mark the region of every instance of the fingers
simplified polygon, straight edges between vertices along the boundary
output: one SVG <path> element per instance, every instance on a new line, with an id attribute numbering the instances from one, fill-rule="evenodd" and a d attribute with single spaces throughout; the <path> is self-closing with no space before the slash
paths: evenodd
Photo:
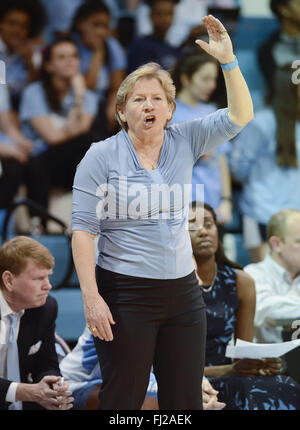
<path id="1" fill-rule="evenodd" d="M 219 410 L 223 409 L 226 405 L 225 403 L 221 402 L 219 402 L 215 396 L 214 396 L 210 398 L 208 402 L 204 402 L 204 399 L 203 402 L 203 409 L 206 410 Z"/>
<path id="2" fill-rule="evenodd" d="M 209 54 L 210 54 L 210 47 L 208 43 L 200 39 L 197 39 L 195 42 L 196 44 L 206 52 Z"/>
<path id="3" fill-rule="evenodd" d="M 87 325 L 91 332 L 94 337 L 98 337 L 102 340 L 109 341 L 113 341 L 113 335 L 111 325 L 114 325 L 115 323 L 109 308 L 103 299 L 101 297 L 100 301 L 91 305 L 88 304 L 86 313 L 87 319 Z"/>
<path id="4" fill-rule="evenodd" d="M 209 16 L 205 16 L 202 20 L 207 29 L 208 32 L 210 32 L 215 35 L 218 36 L 218 35 L 227 33 L 227 31 L 226 29 L 219 19 L 216 18 L 212 15 L 207 15 Z"/>
<path id="5" fill-rule="evenodd" d="M 62 397 L 60 397 L 56 399 L 49 399 L 42 405 L 45 407 L 50 410 L 68 410 L 72 408 L 74 399 L 73 397 L 66 398 Z"/>
<path id="6" fill-rule="evenodd" d="M 52 384 L 57 383 L 60 379 L 62 377 L 53 375 L 46 375 L 48 376 L 44 376 L 41 381 L 46 382 L 48 384 Z"/>
<path id="7" fill-rule="evenodd" d="M 215 397 L 218 393 L 218 391 L 214 389 L 208 380 L 204 378 L 202 382 L 202 393 L 205 394 L 203 393 L 210 395 L 215 395 Z"/>
<path id="8" fill-rule="evenodd" d="M 98 323 L 94 325 L 93 326 L 89 325 L 89 328 L 91 332 L 94 337 L 98 337 L 102 340 L 108 341 L 112 341 L 113 340 L 113 336 L 110 324 L 108 320 L 104 320 L 104 321 Z"/>

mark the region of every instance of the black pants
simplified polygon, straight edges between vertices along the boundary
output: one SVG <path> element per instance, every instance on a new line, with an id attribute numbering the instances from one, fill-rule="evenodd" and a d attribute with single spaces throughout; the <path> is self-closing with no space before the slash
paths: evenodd
<path id="1" fill-rule="evenodd" d="M 23 176 L 23 172 L 24 166 L 17 161 L 13 159 L 7 159 L 1 160 L 2 168 L 2 174 L 0 177 L 0 209 L 7 208 L 12 201 L 17 191 L 19 186 L 22 182 Z"/>
<path id="2" fill-rule="evenodd" d="M 152 364 L 158 385 L 158 401 L 160 409 L 171 410 L 202 410 L 202 381 L 205 355 L 206 321 L 205 305 L 194 272 L 183 278 L 172 280 L 156 280 L 123 275 L 108 271 L 96 266 L 96 275 L 99 292 L 108 305 L 116 323 L 112 328 L 114 338 L 111 343 L 95 338 L 95 344 L 102 372 L 103 382 L 99 396 L 101 410 L 140 410 L 145 397 Z"/>

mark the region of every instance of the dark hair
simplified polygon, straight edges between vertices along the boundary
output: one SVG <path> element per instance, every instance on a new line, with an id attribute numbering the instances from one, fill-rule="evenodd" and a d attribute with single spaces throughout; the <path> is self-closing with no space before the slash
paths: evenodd
<path id="1" fill-rule="evenodd" d="M 276 153 L 277 165 L 284 167 L 298 167 L 296 144 L 296 123 L 298 119 L 298 95 L 297 93 L 298 85 L 294 85 L 292 81 L 292 70 L 290 65 L 276 69 L 273 78 L 273 84 L 274 90 L 271 105 L 274 111 L 276 119 L 277 129 L 276 140 L 277 138 Z"/>
<path id="2" fill-rule="evenodd" d="M 30 22 L 29 37 L 32 38 L 40 35 L 47 22 L 46 12 L 44 7 L 39 0 L 1 0 L 0 7 L 0 22 L 4 18 L 6 14 L 12 10 L 19 10 L 23 11 L 28 14 L 30 18 Z"/>
<path id="3" fill-rule="evenodd" d="M 270 7 L 273 13 L 280 19 L 281 19 L 282 15 L 279 10 L 279 6 L 284 5 L 289 5 L 287 4 L 291 1 L 289 0 L 271 0 L 270 5 Z"/>
<path id="4" fill-rule="evenodd" d="M 215 254 L 215 258 L 216 262 L 219 267 L 222 266 L 226 265 L 233 268 L 243 270 L 242 266 L 241 266 L 237 263 L 230 260 L 225 254 L 224 250 L 223 245 L 220 239 L 218 241 L 218 247 Z M 194 211 L 197 207 L 202 207 L 210 212 L 212 216 L 217 227 L 218 228 L 217 218 L 216 214 L 214 210 L 209 204 L 195 201 L 193 201 L 190 206 L 191 206 Z"/>
<path id="5" fill-rule="evenodd" d="M 186 55 L 177 61 L 174 65 L 171 71 L 171 75 L 175 85 L 177 94 L 181 91 L 183 86 L 181 81 L 181 77 L 184 73 L 189 79 L 205 64 L 209 62 L 217 65 L 218 64 L 216 59 L 208 54 L 204 53 L 205 52 L 201 53 L 197 52 L 199 53 L 194 53 Z"/>
<path id="6" fill-rule="evenodd" d="M 79 31 L 77 30 L 77 26 L 78 22 L 83 20 L 89 17 L 94 14 L 99 13 L 104 13 L 110 16 L 110 11 L 106 4 L 102 1 L 98 0 L 86 0 L 76 11 L 75 15 L 74 15 L 71 28 L 73 33 L 74 32 Z"/>
<path id="7" fill-rule="evenodd" d="M 62 43 L 70 43 L 77 48 L 77 47 L 73 40 L 69 38 L 62 38 L 56 40 L 52 43 L 46 46 L 43 52 L 43 58 L 41 67 L 40 72 L 40 81 L 41 81 L 46 94 L 47 102 L 48 100 L 49 105 L 54 112 L 59 112 L 61 109 L 61 102 L 58 96 L 57 90 L 54 87 L 52 81 L 52 76 L 46 69 L 46 63 L 51 60 L 53 49 L 58 45 Z"/>

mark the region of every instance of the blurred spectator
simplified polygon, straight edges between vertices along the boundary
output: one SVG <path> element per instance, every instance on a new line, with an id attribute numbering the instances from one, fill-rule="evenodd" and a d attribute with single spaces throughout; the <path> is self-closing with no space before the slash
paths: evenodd
<path id="1" fill-rule="evenodd" d="M 115 130 L 117 124 L 115 118 L 115 101 L 116 93 L 126 73 L 127 62 L 125 54 L 119 42 L 114 38 L 109 36 L 109 28 L 110 14 L 109 10 L 105 4 L 99 0 L 87 0 L 77 11 L 74 17 L 73 24 L 73 39 L 78 47 L 81 64 L 81 72 L 84 74 L 87 88 L 96 92 L 100 106 L 96 126 L 101 127 L 99 139 L 105 138 Z M 104 126 L 107 124 L 108 129 L 105 136 Z"/>
<path id="2" fill-rule="evenodd" d="M 172 122 L 177 123 L 202 117 L 216 111 L 217 107 L 209 102 L 216 87 L 219 70 L 219 66 L 217 62 L 214 58 L 203 52 L 203 53 L 188 54 L 176 63 L 172 75 L 176 88 L 176 109 L 173 115 Z M 194 166 L 192 178 L 192 201 L 197 200 L 196 193 L 196 184 L 204 184 L 204 198 L 205 202 L 210 204 L 216 211 L 218 216 L 218 222 L 222 224 L 230 222 L 232 214 L 231 189 L 231 177 L 227 162 L 226 153 L 232 148 L 228 142 L 216 150 L 201 157 Z"/>
<path id="3" fill-rule="evenodd" d="M 274 325 L 274 321 L 282 319 L 300 319 L 300 211 L 289 209 L 283 209 L 272 216 L 267 227 L 268 235 L 267 235 L 270 252 L 265 258 L 264 261 L 254 264 L 247 265 L 244 270 L 251 275 L 255 281 L 256 293 L 255 336 L 257 342 L 265 343 L 282 342 L 282 327 Z"/>
<path id="4" fill-rule="evenodd" d="M 299 0 L 270 0 L 270 7 L 273 12 L 278 18 L 280 22 L 280 26 L 279 30 L 272 34 L 269 39 L 260 46 L 258 54 L 258 61 L 266 81 L 267 89 L 267 100 L 269 103 L 274 88 L 273 79 L 276 68 L 288 65 L 291 67 L 293 61 L 300 59 L 300 4 Z"/>
<path id="5" fill-rule="evenodd" d="M 6 85 L 0 85 L 0 209 L 7 208 L 12 201 L 23 178 L 23 165 L 28 161 L 30 151 L 32 146 L 30 141 L 26 139 L 17 127 L 16 127 L 10 104 L 8 89 Z"/>
<path id="6" fill-rule="evenodd" d="M 232 0 L 185 0 L 177 0 L 176 4 L 174 21 L 166 36 L 166 41 L 172 45 L 178 47 L 189 37 L 189 33 L 196 27 L 197 27 L 202 23 L 202 19 L 207 13 L 208 6 L 233 7 L 235 2 Z M 137 36 L 152 34 L 152 26 L 150 18 L 150 11 L 149 2 L 147 0 L 141 1 L 136 10 Z"/>
<path id="7" fill-rule="evenodd" d="M 300 149 L 297 143 L 300 139 L 299 107 L 300 93 L 300 85 L 294 85 L 291 79 L 292 69 L 288 66 L 276 71 L 274 78 L 274 92 L 270 106 L 257 113 L 254 119 L 233 141 L 233 148 L 231 152 L 230 168 L 235 179 L 242 182 L 243 190 L 240 202 L 241 211 L 244 217 L 244 236 L 245 246 L 250 252 L 252 262 L 262 261 L 266 251 L 266 226 L 272 215 L 282 209 L 289 207 L 300 210 L 300 193 L 296 191 L 299 187 L 300 181 Z"/>
<path id="8" fill-rule="evenodd" d="M 73 41 L 68 39 L 58 41 L 48 46 L 45 50 L 41 70 L 41 80 L 26 87 L 21 101 L 20 116 L 24 133 L 33 143 L 33 148 L 30 160 L 26 167 L 26 182 L 28 189 L 28 197 L 47 208 L 49 192 L 52 186 L 56 186 L 71 190 L 76 167 L 91 144 L 91 139 L 88 134 L 97 108 L 97 99 L 94 93 L 86 89 L 84 79 L 80 73 L 80 65 L 77 48 Z"/>
<path id="9" fill-rule="evenodd" d="M 153 30 L 152 34 L 135 38 L 128 48 L 128 73 L 130 73 L 142 64 L 153 61 L 159 63 L 164 68 L 169 70 L 178 57 L 180 50 L 168 43 L 165 39 L 167 32 L 172 24 L 174 17 L 174 10 L 177 0 L 154 0 L 149 1 L 150 11 L 150 17 L 152 24 Z"/>
<path id="10" fill-rule="evenodd" d="M 216 215 L 210 206 L 200 203 L 196 202 L 192 204 L 189 216 L 189 224 L 191 240 L 196 266 L 196 271 L 200 279 L 199 286 L 202 290 L 206 307 L 207 321 L 206 362 L 204 373 L 214 388 L 219 391 L 218 400 L 226 403 L 226 410 L 287 410 L 300 408 L 300 387 L 292 378 L 280 374 L 282 363 L 281 358 L 245 359 L 237 359 L 233 361 L 226 356 L 226 347 L 233 338 L 252 342 L 254 332 L 255 298 L 255 288 L 253 279 L 235 263 L 230 261 L 225 255 L 218 234 L 216 222 Z"/>
<path id="11" fill-rule="evenodd" d="M 17 111 L 22 91 L 27 83 L 36 79 L 37 75 L 37 70 L 40 63 L 40 50 L 39 46 L 42 42 L 38 38 L 42 31 L 45 24 L 45 12 L 43 7 L 38 0 L 1 0 L 0 11 L 0 59 L 4 61 L 6 66 L 6 78 L 9 89 L 13 109 Z"/>
<path id="12" fill-rule="evenodd" d="M 60 38 L 69 36 L 71 30 L 72 24 L 73 19 L 78 9 L 86 0 L 52 0 L 47 2 L 48 23 L 50 34 L 55 38 Z M 116 27 L 119 16 L 119 11 L 118 0 L 103 0 L 109 10 L 111 17 L 109 27 L 114 28 Z"/>

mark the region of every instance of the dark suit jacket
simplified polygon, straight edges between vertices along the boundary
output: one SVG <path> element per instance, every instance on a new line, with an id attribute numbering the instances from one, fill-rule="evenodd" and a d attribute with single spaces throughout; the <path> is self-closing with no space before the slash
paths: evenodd
<path id="1" fill-rule="evenodd" d="M 49 295 L 46 302 L 43 306 L 26 310 L 21 319 L 18 337 L 18 343 L 21 383 L 39 382 L 45 375 L 60 375 L 58 360 L 55 348 L 55 322 L 57 315 L 57 301 Z M 7 409 L 10 404 L 5 399 L 9 386 L 12 381 L 0 378 L 0 410 Z M 23 409 L 42 409 L 37 403 L 24 402 Z"/>

